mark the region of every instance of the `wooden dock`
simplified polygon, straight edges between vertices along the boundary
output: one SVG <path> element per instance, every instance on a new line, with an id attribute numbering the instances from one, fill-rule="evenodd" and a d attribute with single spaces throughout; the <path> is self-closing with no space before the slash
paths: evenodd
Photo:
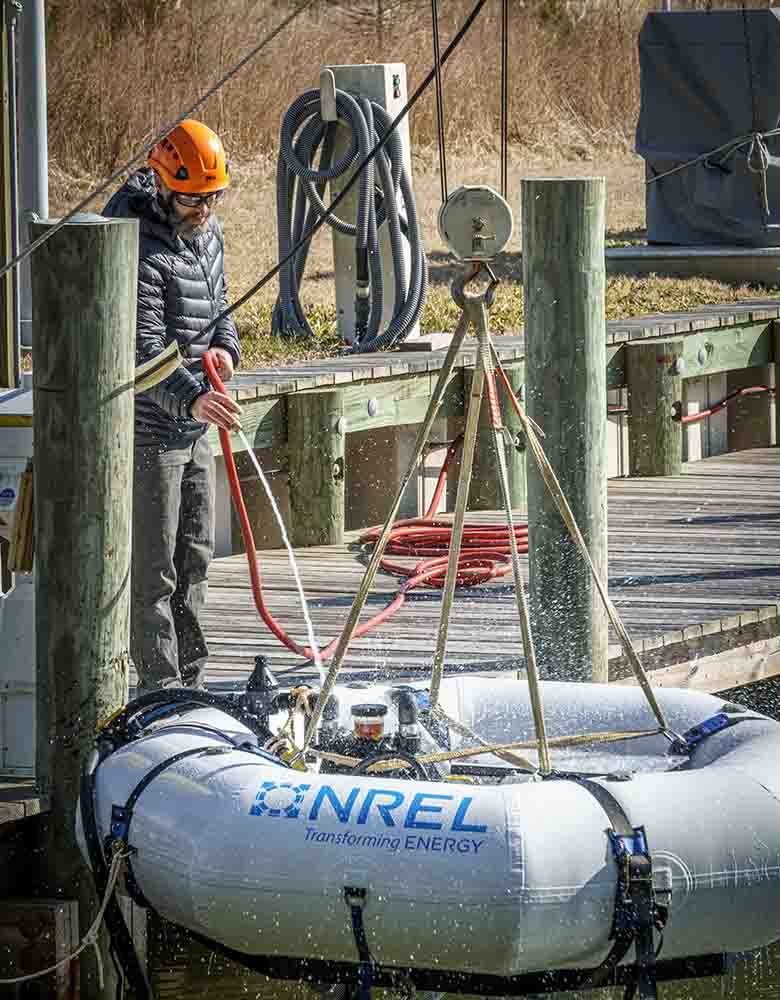
<path id="1" fill-rule="evenodd" d="M 0 777 L 0 825 L 5 823 L 27 818 L 46 812 L 49 808 L 48 799 L 39 795 L 34 788 L 33 780 L 29 778 L 15 778 Z"/>
<path id="2" fill-rule="evenodd" d="M 729 454 L 685 464 L 682 476 L 609 480 L 609 590 L 647 667 L 654 670 L 654 683 L 717 691 L 780 674 L 780 448 L 767 448 Z M 245 556 L 238 555 L 216 560 L 212 566 L 210 594 L 203 618 L 211 650 L 209 685 L 216 691 L 243 685 L 258 654 L 266 655 L 273 670 L 281 675 L 317 675 L 311 666 L 281 645 L 260 620 L 253 605 Z M 447 660 L 455 669 L 516 669 L 522 650 L 514 594 L 506 579 L 456 594 Z M 345 663 L 344 678 L 423 676 L 432 661 L 441 592 L 416 590 L 393 619 L 368 636 L 353 641 Z M 343 545 L 317 546 L 295 552 L 318 640 L 323 645 L 339 633 L 363 572 L 356 532 L 350 532 Z M 307 643 L 306 629 L 286 551 L 275 549 L 259 553 L 266 602 L 277 620 L 302 645 Z M 380 573 L 367 606 L 371 615 L 384 606 L 398 587 L 396 578 Z M 615 681 L 628 677 L 627 666 L 612 635 L 610 649 L 610 675 Z M 471 521 L 501 520 L 501 514 L 482 512 L 469 515 Z"/>

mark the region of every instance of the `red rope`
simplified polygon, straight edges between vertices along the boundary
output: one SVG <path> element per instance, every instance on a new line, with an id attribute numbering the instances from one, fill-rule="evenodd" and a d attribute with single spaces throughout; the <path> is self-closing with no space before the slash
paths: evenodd
<path id="1" fill-rule="evenodd" d="M 452 529 L 449 523 L 433 520 L 446 483 L 447 473 L 462 440 L 461 435 L 450 445 L 429 507 L 423 517 L 401 520 L 393 526 L 386 549 L 386 554 L 423 559 L 411 567 L 384 557 L 380 564 L 386 571 L 404 578 L 393 600 L 379 613 L 354 629 L 352 638 L 361 637 L 387 620 L 404 605 L 407 592 L 418 586 L 441 587 L 445 577 Z M 466 524 L 464 530 L 456 580 L 458 586 L 475 586 L 509 573 L 511 569 L 511 551 L 507 526 Z M 251 526 L 242 493 L 231 444 L 229 432 L 220 428 L 219 435 L 232 497 L 238 515 L 248 563 L 252 593 L 258 613 L 272 633 L 291 651 L 308 659 L 314 658 L 314 650 L 295 642 L 274 619 L 264 600 L 261 575 Z M 219 376 L 211 352 L 204 354 L 204 366 L 210 383 L 217 392 L 225 393 L 225 388 Z M 515 535 L 519 552 L 528 551 L 527 525 L 515 525 Z M 371 547 L 381 534 L 382 527 L 368 529 L 360 538 L 360 545 Z M 338 644 L 338 637 L 319 652 L 322 660 L 330 659 Z"/>
<path id="2" fill-rule="evenodd" d="M 746 387 L 732 392 L 723 399 L 706 410 L 686 415 L 679 418 L 682 424 L 687 424 L 699 422 L 717 413 L 735 399 L 744 396 L 775 392 L 775 388 L 764 386 L 756 386 L 752 387 Z"/>

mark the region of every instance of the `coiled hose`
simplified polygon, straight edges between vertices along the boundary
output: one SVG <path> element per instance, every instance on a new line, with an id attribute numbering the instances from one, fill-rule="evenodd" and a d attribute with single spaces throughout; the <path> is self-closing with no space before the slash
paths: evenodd
<path id="1" fill-rule="evenodd" d="M 387 143 L 363 170 L 358 183 L 358 207 L 355 225 L 328 213 L 323 197 L 326 185 L 347 173 L 355 164 L 362 161 L 390 127 L 392 119 L 378 103 L 337 89 L 335 93 L 338 119 L 350 128 L 351 144 L 346 153 L 333 163 L 338 123 L 322 121 L 319 89 L 308 90 L 293 102 L 282 121 L 277 169 L 277 216 L 279 259 L 283 259 L 318 219 L 327 216 L 326 222 L 339 232 L 356 238 L 355 352 L 373 352 L 403 341 L 419 318 L 426 296 L 428 280 L 427 265 L 409 176 L 404 166 L 401 137 L 393 130 Z M 300 290 L 310 245 L 307 241 L 300 252 L 279 271 L 279 294 L 273 313 L 273 333 L 284 335 L 314 336 L 301 305 Z M 378 234 L 381 226 L 388 225 L 394 280 L 394 310 L 386 329 L 380 331 L 385 291 L 383 283 Z M 404 252 L 407 239 L 410 253 L 410 274 Z M 313 165 L 319 151 L 319 165 Z"/>

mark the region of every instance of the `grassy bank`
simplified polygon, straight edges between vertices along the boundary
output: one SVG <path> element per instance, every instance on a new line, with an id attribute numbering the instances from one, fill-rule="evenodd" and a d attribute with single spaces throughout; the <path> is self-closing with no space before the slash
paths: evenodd
<path id="1" fill-rule="evenodd" d="M 656 312 L 676 312 L 694 309 L 701 305 L 733 302 L 758 295 L 780 294 L 780 289 L 769 290 L 746 285 L 736 286 L 701 278 L 687 279 L 652 277 L 644 278 L 615 277 L 607 280 L 606 309 L 608 319 L 621 319 Z M 250 304 L 238 311 L 237 317 L 244 355 L 243 368 L 264 367 L 312 358 L 335 356 L 342 346 L 337 336 L 335 306 L 315 302 L 308 306 L 307 315 L 315 331 L 316 339 L 310 342 L 269 336 L 272 305 L 268 303 Z M 498 334 L 518 334 L 523 314 L 523 289 L 515 283 L 502 283 L 497 291 L 495 304 L 490 313 L 491 329 Z M 431 289 L 421 320 L 422 333 L 454 331 L 459 314 L 446 287 L 438 286 Z"/>

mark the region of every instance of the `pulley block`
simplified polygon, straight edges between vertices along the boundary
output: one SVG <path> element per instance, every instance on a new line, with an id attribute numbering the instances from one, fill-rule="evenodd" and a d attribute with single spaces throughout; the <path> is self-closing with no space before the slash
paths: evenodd
<path id="1" fill-rule="evenodd" d="M 513 231 L 513 216 L 509 204 L 498 192 L 486 185 L 464 185 L 452 192 L 440 209 L 438 219 L 438 230 L 442 239 L 461 261 L 488 261 L 493 259 L 509 244 Z"/>

